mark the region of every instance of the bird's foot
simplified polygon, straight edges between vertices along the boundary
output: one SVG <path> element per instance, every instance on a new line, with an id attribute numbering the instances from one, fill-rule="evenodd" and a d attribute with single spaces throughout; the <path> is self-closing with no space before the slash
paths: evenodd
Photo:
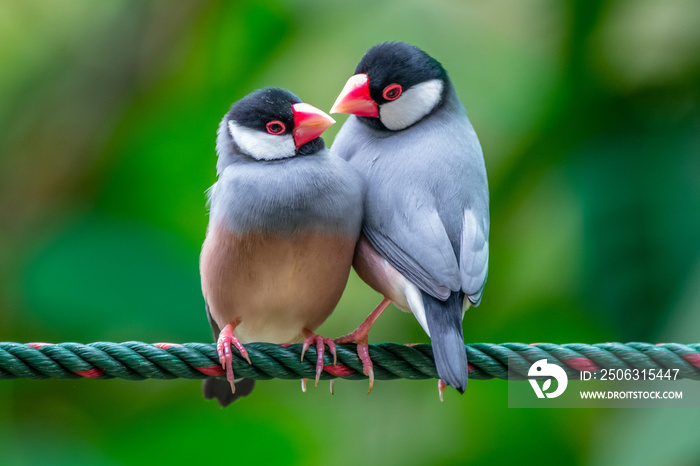
<path id="1" fill-rule="evenodd" d="M 217 351 L 220 363 L 226 372 L 227 379 L 231 386 L 232 393 L 235 393 L 234 377 L 232 363 L 232 354 L 231 345 L 233 344 L 238 350 L 242 357 L 246 359 L 249 364 L 251 364 L 251 362 L 247 351 L 243 345 L 233 333 L 234 330 L 240 322 L 227 324 L 220 332 L 217 342 Z"/>
<path id="2" fill-rule="evenodd" d="M 440 378 L 438 381 L 438 384 L 439 398 L 441 402 L 444 402 L 444 397 L 443 395 L 447 388 L 447 386 Z"/>
<path id="3" fill-rule="evenodd" d="M 369 384 L 368 395 L 372 391 L 374 380 L 373 364 L 369 356 L 368 337 L 369 330 L 376 320 L 390 304 L 391 300 L 384 298 L 379 304 L 358 328 L 353 332 L 345 336 L 334 340 L 336 344 L 349 343 L 353 342 L 357 344 L 357 349 L 358 355 L 363 364 L 363 372 L 369 379 Z"/>
<path id="4" fill-rule="evenodd" d="M 357 353 L 363 365 L 363 372 L 369 379 L 369 385 L 368 394 L 372 391 L 374 380 L 373 364 L 369 355 L 368 338 L 368 332 L 369 328 L 365 328 L 361 327 L 349 334 L 343 337 L 341 337 L 335 340 L 335 344 L 351 343 L 353 342 L 357 344 Z"/>
<path id="5" fill-rule="evenodd" d="M 329 350 L 332 355 L 334 360 L 333 365 L 336 365 L 337 361 L 337 355 L 335 343 L 332 339 L 315 334 L 307 329 L 304 329 L 304 334 L 306 338 L 303 343 L 301 355 L 301 360 L 303 360 L 306 352 L 311 344 L 315 344 L 317 352 L 316 372 L 315 385 L 317 388 L 324 365 L 323 360 L 325 352 L 325 345 L 328 345 Z M 306 385 L 305 380 L 302 383 L 302 390 L 305 392 Z"/>

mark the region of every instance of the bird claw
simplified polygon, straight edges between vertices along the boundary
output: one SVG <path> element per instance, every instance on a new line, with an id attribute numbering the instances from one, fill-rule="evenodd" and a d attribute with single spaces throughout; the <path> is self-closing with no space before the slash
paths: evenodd
<path id="1" fill-rule="evenodd" d="M 358 355 L 363 365 L 363 372 L 369 379 L 368 395 L 372 390 L 374 382 L 374 377 L 373 364 L 369 355 L 368 338 L 368 333 L 371 327 L 377 319 L 389 305 L 392 301 L 385 297 L 359 327 L 353 332 L 343 337 L 337 338 L 334 342 L 338 344 L 356 342 Z"/>
<path id="2" fill-rule="evenodd" d="M 323 359 L 325 352 L 325 345 L 328 345 L 329 350 L 333 357 L 333 365 L 337 365 L 337 353 L 335 343 L 332 339 L 315 334 L 305 329 L 304 332 L 306 337 L 302 347 L 301 358 L 302 362 L 306 352 L 311 344 L 315 344 L 317 352 L 315 387 L 317 387 L 324 367 Z M 305 392 L 305 382 L 303 385 L 303 389 Z"/>
<path id="3" fill-rule="evenodd" d="M 369 380 L 369 386 L 367 394 L 370 394 L 372 390 L 374 382 L 374 377 L 373 364 L 369 355 L 368 337 L 366 332 L 362 331 L 361 329 L 357 329 L 355 332 L 335 340 L 335 344 L 351 343 L 353 342 L 357 344 L 357 350 L 358 356 L 362 362 L 364 375 L 368 376 Z"/>
<path id="4" fill-rule="evenodd" d="M 235 393 L 234 374 L 232 364 L 232 354 L 231 345 L 234 345 L 238 350 L 242 357 L 251 365 L 251 362 L 247 351 L 243 345 L 233 333 L 234 330 L 239 322 L 226 325 L 219 334 L 217 342 L 217 351 L 220 363 L 225 371 L 227 379 L 231 386 L 232 393 Z"/>
<path id="5" fill-rule="evenodd" d="M 444 398 L 443 395 L 447 388 L 447 386 L 440 378 L 438 381 L 438 384 L 439 398 L 441 402 L 444 402 Z"/>

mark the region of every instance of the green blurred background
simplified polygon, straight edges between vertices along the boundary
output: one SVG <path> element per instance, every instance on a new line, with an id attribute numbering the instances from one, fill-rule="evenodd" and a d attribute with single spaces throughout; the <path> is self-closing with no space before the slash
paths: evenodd
<path id="1" fill-rule="evenodd" d="M 484 149 L 492 196 L 491 263 L 483 304 L 465 315 L 465 338 L 472 342 L 700 341 L 700 8 L 695 0 L 469 1 L 333 2 L 314 0 L 249 2 L 201 1 L 72 1 L 2 0 L 0 10 L 0 341 L 211 341 L 199 287 L 198 256 L 207 223 L 204 191 L 215 181 L 215 130 L 231 103 L 260 86 L 284 86 L 323 110 L 329 108 L 364 52 L 378 41 L 403 40 L 422 47 L 445 65 L 469 113 Z M 224 410 L 202 399 L 198 381 L 0 381 L 0 464 L 120 464 L 222 462 L 241 464 L 503 464 L 511 462 L 546 464 L 700 464 L 700 410 L 508 410 L 505 381 L 472 381 L 463 397 L 451 390 L 439 404 L 435 381 L 378 381 L 370 397 L 365 382 L 338 381 L 332 397 L 326 382 L 302 395 L 298 381 L 262 381 L 252 396 Z M 353 330 L 380 299 L 353 274 L 338 309 L 319 331 L 334 338 Z M 428 342 L 416 320 L 392 308 L 374 327 L 370 341 Z M 345 117 L 324 136 L 329 146 Z"/>

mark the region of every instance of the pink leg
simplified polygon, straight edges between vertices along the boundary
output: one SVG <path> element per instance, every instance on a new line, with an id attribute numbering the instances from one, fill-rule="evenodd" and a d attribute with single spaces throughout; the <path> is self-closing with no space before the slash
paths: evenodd
<path id="1" fill-rule="evenodd" d="M 338 344 L 356 342 L 358 354 L 363 364 L 363 373 L 369 377 L 369 386 L 368 395 L 373 388 L 374 378 L 373 365 L 369 356 L 368 339 L 368 333 L 371 327 L 392 301 L 385 297 L 379 304 L 358 328 L 353 332 L 348 335 L 339 338 L 334 341 Z"/>
<path id="2" fill-rule="evenodd" d="M 315 381 L 315 386 L 317 387 L 324 367 L 323 358 L 325 351 L 325 345 L 328 345 L 330 351 L 334 359 L 334 366 L 337 362 L 337 355 L 335 343 L 332 339 L 317 335 L 307 329 L 302 329 L 306 338 L 303 344 L 301 355 L 301 359 L 302 361 L 307 350 L 311 344 L 315 344 L 317 351 L 316 376 Z M 303 391 L 305 391 L 305 381 L 303 384 Z"/>
<path id="3" fill-rule="evenodd" d="M 444 398 L 443 395 L 447 388 L 447 386 L 440 378 L 438 381 L 439 398 L 441 402 L 444 402 Z"/>
<path id="4" fill-rule="evenodd" d="M 220 332 L 217 343 L 217 350 L 222 368 L 226 371 L 227 379 L 231 386 L 232 392 L 235 393 L 234 377 L 232 365 L 232 357 L 231 344 L 233 344 L 239 351 L 242 357 L 244 358 L 251 364 L 247 351 L 240 341 L 235 336 L 233 332 L 240 323 L 240 321 L 236 321 L 225 326 Z"/>

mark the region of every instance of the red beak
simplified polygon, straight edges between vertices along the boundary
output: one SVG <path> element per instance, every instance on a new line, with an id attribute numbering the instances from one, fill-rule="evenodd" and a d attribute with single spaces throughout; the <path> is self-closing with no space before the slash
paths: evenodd
<path id="1" fill-rule="evenodd" d="M 321 135 L 321 134 L 336 121 L 324 112 L 311 105 L 304 103 L 297 103 L 292 106 L 294 114 L 294 123 L 293 138 L 297 149 Z"/>
<path id="2" fill-rule="evenodd" d="M 372 117 L 379 117 L 378 106 L 370 96 L 368 77 L 366 73 L 352 75 L 347 82 L 330 111 L 332 113 L 347 113 L 359 116 Z"/>

